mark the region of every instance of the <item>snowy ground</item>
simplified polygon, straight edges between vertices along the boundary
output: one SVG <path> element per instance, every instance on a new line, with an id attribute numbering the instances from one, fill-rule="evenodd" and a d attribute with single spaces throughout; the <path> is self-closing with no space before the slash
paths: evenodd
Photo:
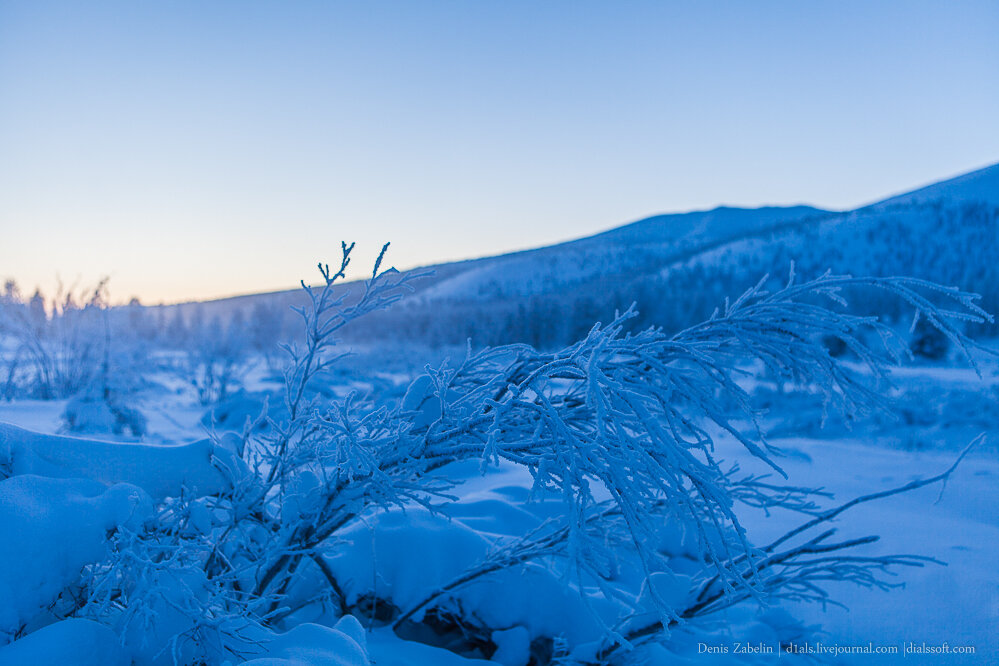
<path id="1" fill-rule="evenodd" d="M 882 540 L 870 548 L 876 553 L 917 553 L 945 561 L 947 565 L 905 570 L 898 579 L 905 587 L 887 592 L 834 582 L 828 587 L 847 608 L 800 605 L 786 606 L 795 616 L 822 627 L 825 644 L 899 646 L 900 652 L 907 643 L 976 647 L 975 656 L 941 655 L 853 656 L 842 663 L 992 663 L 999 659 L 999 541 L 999 460 L 979 455 L 964 460 L 941 494 L 940 487 L 930 487 L 856 507 L 837 521 L 845 537 L 881 534 Z M 875 447 L 859 439 L 831 441 L 810 439 L 787 439 L 774 443 L 808 456 L 788 458 L 783 464 L 794 482 L 827 488 L 841 501 L 937 474 L 954 463 L 955 453 L 901 451 Z M 783 527 L 794 524 L 787 515 L 764 520 L 760 515 L 745 519 L 752 533 L 762 540 L 782 534 Z M 734 446 L 730 457 L 744 456 Z"/>

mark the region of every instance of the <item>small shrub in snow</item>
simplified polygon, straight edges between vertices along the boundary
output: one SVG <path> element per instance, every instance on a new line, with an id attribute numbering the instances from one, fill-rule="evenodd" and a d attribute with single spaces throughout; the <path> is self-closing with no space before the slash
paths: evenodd
<path id="1" fill-rule="evenodd" d="M 134 437 L 141 437 L 146 432 L 146 419 L 140 411 L 127 403 L 126 397 L 116 392 L 101 390 L 99 386 L 94 385 L 68 401 L 62 418 L 67 432 L 83 434 L 110 434 L 121 435 L 127 433 Z"/>
<path id="2" fill-rule="evenodd" d="M 106 280 L 102 280 L 91 292 L 78 295 L 73 290 L 61 291 L 51 302 L 51 312 L 46 312 L 45 298 L 38 292 L 27 302 L 21 300 L 14 286 L 10 286 L 0 304 L 0 335 L 14 344 L 8 356 L 7 381 L 8 396 L 18 389 L 40 399 L 65 398 L 82 389 L 98 374 L 107 350 L 105 330 L 107 322 L 107 301 Z"/>
<path id="3" fill-rule="evenodd" d="M 218 316 L 207 323 L 200 318 L 200 311 L 196 311 L 198 316 L 192 324 L 185 347 L 187 374 L 197 393 L 201 405 L 209 405 L 226 400 L 239 385 L 245 372 L 250 350 L 248 334 L 245 323 L 239 316 L 224 324 Z"/>
<path id="4" fill-rule="evenodd" d="M 0 394 L 3 398 L 28 397 L 46 400 L 66 398 L 99 390 L 116 392 L 116 399 L 108 405 L 113 410 L 127 401 L 126 396 L 144 381 L 140 373 L 145 369 L 146 341 L 136 323 L 137 304 L 121 310 L 110 306 L 106 278 L 89 291 L 62 290 L 50 302 L 39 292 L 26 301 L 13 283 L 9 281 L 0 297 Z"/>

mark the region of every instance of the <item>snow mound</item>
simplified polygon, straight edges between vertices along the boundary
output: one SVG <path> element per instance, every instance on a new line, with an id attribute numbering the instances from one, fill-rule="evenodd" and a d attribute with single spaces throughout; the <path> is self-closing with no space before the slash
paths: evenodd
<path id="1" fill-rule="evenodd" d="M 0 648 L 0 666 L 126 666 L 129 662 L 114 633 L 108 628 L 93 621 L 81 619 L 69 619 L 45 627 L 9 645 Z"/>
<path id="2" fill-rule="evenodd" d="M 0 475 L 13 476 L 28 474 L 57 478 L 84 478 L 111 484 L 122 482 L 138 486 L 155 499 L 180 495 L 182 489 L 197 495 L 217 494 L 232 488 L 235 481 L 244 478 L 247 473 L 245 465 L 232 450 L 215 445 L 209 438 L 178 446 L 164 446 L 100 441 L 35 433 L 12 425 L 0 423 Z"/>
<path id="3" fill-rule="evenodd" d="M 0 481 L 0 534 L 5 535 L 0 543 L 0 633 L 10 637 L 55 599 L 66 586 L 74 582 L 84 566 L 104 557 L 108 532 L 122 526 L 136 529 L 154 513 L 148 496 L 137 486 L 126 484 L 117 484 L 109 488 L 99 482 L 80 479 L 53 479 L 30 475 L 22 475 Z"/>
<path id="4" fill-rule="evenodd" d="M 338 548 L 328 555 L 328 561 L 352 603 L 372 592 L 406 611 L 486 557 L 492 546 L 491 540 L 461 522 L 417 508 L 377 514 L 346 529 L 341 538 L 353 542 L 350 548 Z M 608 620 L 616 616 L 620 609 L 601 597 L 584 600 L 580 593 L 546 567 L 526 562 L 523 566 L 498 570 L 455 590 L 446 597 L 458 600 L 462 608 L 490 627 L 523 627 L 531 638 L 562 636 L 571 643 L 583 642 L 599 634 L 599 625 L 594 613 L 600 613 Z M 418 620 L 429 607 L 425 607 L 413 617 Z M 482 508 L 494 508 L 489 503 Z"/>
<path id="5" fill-rule="evenodd" d="M 301 624 L 267 644 L 266 655 L 244 662 L 244 666 L 368 666 L 369 662 L 364 644 L 363 630 L 354 618 L 347 616 L 337 623 L 337 628 L 330 628 L 315 624 Z"/>

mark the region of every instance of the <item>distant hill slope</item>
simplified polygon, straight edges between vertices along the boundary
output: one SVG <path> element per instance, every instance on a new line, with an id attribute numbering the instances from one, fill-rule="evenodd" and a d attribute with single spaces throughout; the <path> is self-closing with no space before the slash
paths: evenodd
<path id="1" fill-rule="evenodd" d="M 415 292 L 390 312 L 375 315 L 360 330 L 364 338 L 417 338 L 431 343 L 460 342 L 470 336 L 482 344 L 521 340 L 544 346 L 566 342 L 584 333 L 591 324 L 636 301 L 643 314 L 641 323 L 678 327 L 707 314 L 727 296 L 735 295 L 766 272 L 784 274 L 793 260 L 803 275 L 832 271 L 876 275 L 897 274 L 912 275 L 985 293 L 985 303 L 999 310 L 999 164 L 849 211 L 833 212 L 806 206 L 749 208 L 721 207 L 707 211 L 653 216 L 579 240 L 515 253 L 432 266 L 435 275 L 420 282 Z M 302 300 L 297 290 L 170 307 L 190 317 L 252 315 L 275 317 Z"/>
<path id="2" fill-rule="evenodd" d="M 999 163 L 939 182 L 902 194 L 888 198 L 873 205 L 875 207 L 882 207 L 905 204 L 923 204 L 937 201 L 962 202 L 980 202 L 999 206 Z"/>
<path id="3" fill-rule="evenodd" d="M 651 217 L 589 237 L 552 246 L 470 262 L 466 270 L 442 278 L 419 295 L 424 301 L 444 299 L 516 298 L 558 290 L 574 289 L 593 280 L 617 280 L 657 271 L 663 266 L 736 239 L 767 234 L 820 220 L 830 213 L 806 206 L 747 209 L 725 207 L 704 211 Z"/>
<path id="4" fill-rule="evenodd" d="M 722 206 L 708 211 L 656 215 L 579 240 L 574 243 L 605 242 L 631 244 L 663 243 L 693 246 L 760 232 L 783 222 L 793 221 L 830 213 L 810 206 L 743 208 Z"/>
<path id="5" fill-rule="evenodd" d="M 423 267 L 413 271 L 432 271 L 435 275 L 416 284 L 416 296 L 423 302 L 441 299 L 474 299 L 486 297 L 521 297 L 548 290 L 574 286 L 596 279 L 609 278 L 632 273 L 653 271 L 665 264 L 748 235 L 764 234 L 806 221 L 813 221 L 832 213 L 808 206 L 739 208 L 721 207 L 707 211 L 657 215 L 587 237 L 555 245 L 501 255 Z M 290 305 L 299 302 L 299 288 L 284 291 L 238 296 L 210 301 L 178 304 L 166 308 L 187 313 L 200 309 L 216 314 L 227 314 L 235 310 L 251 308 L 260 303 Z"/>

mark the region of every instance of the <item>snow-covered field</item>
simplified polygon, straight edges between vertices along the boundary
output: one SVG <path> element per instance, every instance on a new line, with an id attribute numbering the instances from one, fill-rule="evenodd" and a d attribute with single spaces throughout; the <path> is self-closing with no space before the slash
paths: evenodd
<path id="1" fill-rule="evenodd" d="M 883 538 L 868 551 L 875 553 L 903 552 L 930 556 L 947 564 L 903 571 L 897 579 L 904 587 L 887 591 L 868 589 L 844 583 L 831 583 L 828 590 L 844 607 L 789 603 L 786 608 L 803 622 L 821 626 L 821 633 L 813 641 L 826 644 L 899 646 L 899 656 L 858 655 L 841 659 L 842 663 L 990 663 L 999 658 L 999 580 L 995 574 L 999 559 L 999 462 L 992 453 L 964 460 L 941 494 L 940 487 L 929 487 L 855 508 L 837 521 L 844 537 L 878 534 Z M 809 456 L 790 459 L 785 466 L 795 483 L 823 486 L 845 500 L 936 474 L 952 465 L 957 452 L 904 451 L 881 448 L 860 437 L 839 440 L 799 439 L 780 440 L 776 443 Z M 975 646 L 974 656 L 903 654 L 903 645 L 924 643 L 929 646 Z M 748 522 L 755 535 L 778 534 L 783 526 L 779 516 L 769 520 L 759 516 Z"/>

